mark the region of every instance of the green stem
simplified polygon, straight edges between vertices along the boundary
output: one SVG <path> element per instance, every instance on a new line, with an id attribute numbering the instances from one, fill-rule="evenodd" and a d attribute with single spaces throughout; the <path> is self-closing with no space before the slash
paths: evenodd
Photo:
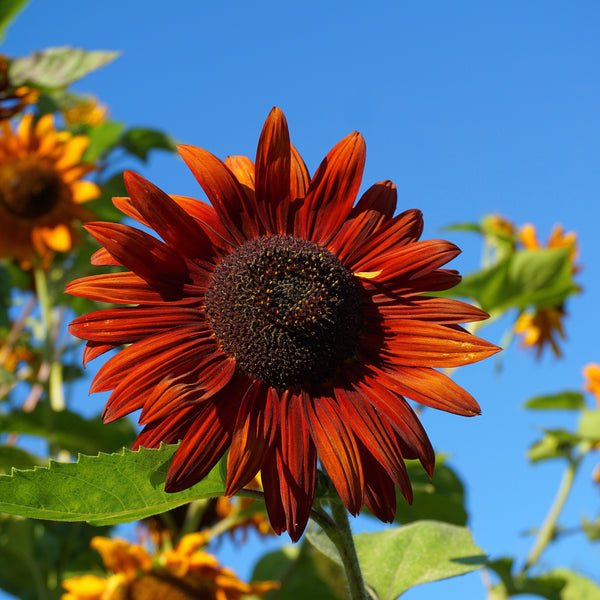
<path id="1" fill-rule="evenodd" d="M 59 450 L 56 440 L 54 429 L 54 412 L 64 408 L 55 398 L 57 388 L 56 381 L 56 367 L 53 368 L 54 362 L 54 354 L 52 340 L 52 311 L 45 270 L 37 264 L 34 268 L 34 278 L 36 293 L 40 307 L 43 343 L 43 359 L 48 367 L 48 379 L 46 387 L 48 394 L 48 399 L 44 404 L 46 408 L 46 423 L 49 452 L 50 456 L 55 456 Z M 62 372 L 59 370 L 61 377 Z"/>
<path id="2" fill-rule="evenodd" d="M 351 600 L 369 600 L 369 596 L 366 590 L 355 547 L 347 511 L 344 505 L 337 499 L 330 500 L 332 521 L 329 519 L 320 519 L 317 521 L 325 533 L 336 547 L 341 558 L 349 589 L 349 596 Z"/>
<path id="3" fill-rule="evenodd" d="M 567 467 L 563 474 L 558 490 L 551 506 L 539 530 L 534 543 L 527 557 L 522 573 L 526 572 L 530 568 L 535 564 L 546 547 L 551 542 L 553 538 L 558 518 L 564 506 L 570 490 L 571 490 L 579 460 L 569 458 Z"/>

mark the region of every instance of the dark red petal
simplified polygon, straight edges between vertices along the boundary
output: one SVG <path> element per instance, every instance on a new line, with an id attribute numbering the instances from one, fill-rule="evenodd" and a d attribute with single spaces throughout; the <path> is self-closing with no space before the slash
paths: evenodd
<path id="1" fill-rule="evenodd" d="M 373 232 L 379 228 L 392 217 L 395 209 L 397 193 L 394 184 L 389 181 L 383 181 L 370 187 L 352 209 L 347 220 L 327 247 L 338 256 L 342 262 L 346 262 L 347 258 L 353 254 Z"/>
<path id="2" fill-rule="evenodd" d="M 76 318 L 69 325 L 69 330 L 73 335 L 82 339 L 108 343 L 116 345 L 131 343 L 163 330 L 173 328 L 192 323 L 197 323 L 202 327 L 205 323 L 205 318 L 201 311 L 197 308 L 161 306 L 161 307 L 146 306 L 142 307 L 128 307 L 100 310 Z"/>
<path id="3" fill-rule="evenodd" d="M 185 407 L 167 419 L 161 419 L 148 424 L 144 428 L 138 435 L 133 446 L 134 451 L 140 447 L 149 448 L 158 448 L 161 443 L 168 444 L 174 444 L 180 441 L 189 430 L 191 424 L 198 416 L 199 412 L 199 406 L 195 405 Z"/>
<path id="4" fill-rule="evenodd" d="M 384 367 L 372 368 L 380 374 L 383 385 L 421 404 L 434 408 L 463 416 L 472 416 L 480 414 L 480 407 L 474 398 L 465 390 L 444 374 L 431 368 L 405 367 L 396 366 L 390 369 Z"/>
<path id="5" fill-rule="evenodd" d="M 291 152 L 289 132 L 285 116 L 279 108 L 275 107 L 271 111 L 264 125 L 258 144 L 255 165 L 255 190 L 257 206 L 268 233 L 287 233 L 287 208 L 289 204 L 291 177 Z"/>
<path id="6" fill-rule="evenodd" d="M 276 392 L 273 388 L 269 388 L 262 382 L 256 381 L 241 401 L 228 456 L 226 495 L 232 495 L 251 481 L 261 468 L 267 454 L 272 446 L 278 426 L 279 403 Z"/>
<path id="7" fill-rule="evenodd" d="M 385 284 L 391 287 L 406 287 L 408 281 L 430 273 L 439 267 L 445 264 L 460 254 L 460 249 L 450 242 L 443 240 L 427 240 L 409 244 L 381 255 L 368 262 L 362 262 L 352 267 L 354 271 L 382 271 L 373 280 L 377 285 Z"/>
<path id="8" fill-rule="evenodd" d="M 188 268 L 181 256 L 159 240 L 140 230 L 118 223 L 95 222 L 86 224 L 85 228 L 118 262 L 138 275 L 152 285 L 157 281 L 157 285 L 166 286 L 174 284 L 176 289 L 181 288 L 181 282 L 190 280 Z"/>
<path id="9" fill-rule="evenodd" d="M 92 341 L 88 341 L 85 346 L 83 354 L 83 366 L 86 367 L 88 362 L 109 351 L 114 349 L 118 344 L 96 342 Z"/>
<path id="10" fill-rule="evenodd" d="M 65 291 L 70 294 L 88 299 L 118 304 L 125 304 L 154 305 L 166 302 L 181 304 L 196 304 L 205 291 L 205 287 L 196 285 L 182 285 L 180 289 L 172 285 L 162 286 L 158 289 L 152 289 L 144 279 L 131 272 L 111 273 L 85 277 L 71 282 L 66 286 Z"/>
<path id="11" fill-rule="evenodd" d="M 351 514 L 355 515 L 359 513 L 363 503 L 364 485 L 364 477 L 354 434 L 341 415 L 339 408 L 333 399 L 325 396 L 314 398 L 306 396 L 303 403 L 306 419 L 309 424 L 311 436 L 315 443 L 320 460 L 335 486 L 344 504 Z"/>
<path id="12" fill-rule="evenodd" d="M 207 345 L 206 339 L 210 334 L 205 331 L 200 333 L 197 326 L 185 326 L 174 330 L 169 330 L 149 336 L 126 347 L 104 364 L 95 377 L 90 389 L 92 393 L 114 389 L 123 379 L 126 375 L 139 373 L 143 373 L 143 369 L 150 366 L 154 369 L 160 370 L 161 361 L 164 360 L 165 368 L 169 361 L 177 361 L 177 354 L 179 350 L 184 357 L 184 351 L 192 354 Z M 208 347 L 213 350 L 217 348 L 216 342 L 208 340 Z"/>
<path id="13" fill-rule="evenodd" d="M 265 458 L 261 471 L 261 478 L 264 494 L 265 503 L 270 524 L 277 535 L 281 535 L 287 528 L 287 519 L 285 510 L 283 504 L 281 493 L 282 482 L 280 480 L 278 465 L 280 462 L 281 450 L 280 445 L 277 447 L 273 447 L 270 452 Z M 302 533 L 301 531 L 294 541 L 297 541 L 301 537 Z"/>
<path id="14" fill-rule="evenodd" d="M 468 323 L 483 320 L 489 318 L 489 314 L 475 306 L 453 299 L 430 297 L 413 297 L 394 301 L 390 300 L 388 304 L 381 303 L 363 308 L 366 316 L 374 321 L 381 321 L 389 318 L 398 319 L 407 319 L 431 321 L 441 324 L 449 324 Z"/>
<path id="15" fill-rule="evenodd" d="M 435 462 L 435 454 L 428 437 L 421 423 L 410 406 L 402 396 L 384 387 L 374 374 L 367 372 L 359 373 L 355 371 L 347 374 L 353 387 L 360 393 L 366 403 L 372 405 L 398 432 L 407 446 L 408 451 L 402 450 L 406 458 L 418 458 L 431 476 Z"/>
<path id="16" fill-rule="evenodd" d="M 364 470 L 366 474 L 365 481 L 365 493 L 364 502 L 370 511 L 381 521 L 390 523 L 394 520 L 396 512 L 396 497 L 395 486 L 393 482 L 382 466 L 376 461 L 362 445 L 358 445 Z M 408 488 L 402 490 L 404 495 L 410 497 L 409 504 L 412 499 L 412 489 L 408 480 Z"/>
<path id="17" fill-rule="evenodd" d="M 280 429 L 281 433 L 280 444 L 275 453 L 276 474 L 271 471 L 267 473 L 268 481 L 263 480 L 266 497 L 268 487 L 270 500 L 267 506 L 271 516 L 270 502 L 277 519 L 278 504 L 274 496 L 273 486 L 278 485 L 287 530 L 293 542 L 297 541 L 301 536 L 307 524 L 314 498 L 316 479 L 316 471 L 317 453 L 300 405 L 305 399 L 296 394 L 285 391 L 280 400 L 281 411 L 280 418 Z M 272 480 L 275 474 L 277 481 Z"/>
<path id="18" fill-rule="evenodd" d="M 156 186 L 142 177 L 130 171 L 125 171 L 124 176 L 125 185 L 130 195 L 131 203 L 140 214 L 165 242 L 169 246 L 190 258 L 210 259 L 214 254 L 210 241 L 198 224 L 165 193 Z"/>
<path id="19" fill-rule="evenodd" d="M 396 432 L 387 420 L 383 419 L 373 406 L 347 384 L 342 387 L 336 384 L 335 393 L 342 418 L 350 425 L 356 436 L 373 457 L 385 470 L 397 486 L 401 489 L 410 489 L 410 484 L 403 458 L 402 446 Z M 365 481 L 369 474 L 365 470 Z"/>
<path id="20" fill-rule="evenodd" d="M 179 146 L 178 151 L 203 189 L 218 215 L 229 236 L 228 241 L 235 245 L 240 244 L 259 235 L 258 216 L 254 207 L 250 206 L 248 199 L 240 183 L 222 161 L 212 154 L 200 148 L 189 146 Z"/>
<path id="21" fill-rule="evenodd" d="M 368 270 L 363 267 L 387 252 L 418 241 L 423 229 L 423 220 L 421 211 L 413 208 L 398 215 L 373 232 L 371 236 L 361 244 L 354 244 L 346 255 L 345 262 L 354 272 Z"/>
<path id="22" fill-rule="evenodd" d="M 383 363 L 392 366 L 429 367 L 439 368 L 454 367 L 473 363 L 488 357 L 500 351 L 500 348 L 467 332 L 459 330 L 452 326 L 440 325 L 424 321 L 387 318 L 384 323 L 386 333 L 376 332 L 371 333 L 364 331 L 361 345 L 373 359 L 373 355 L 379 357 Z"/>
<path id="23" fill-rule="evenodd" d="M 291 171 L 290 194 L 290 200 L 301 199 L 305 198 L 310 184 L 310 176 L 307 168 L 301 156 L 293 144 L 290 144 L 291 152 Z"/>
<path id="24" fill-rule="evenodd" d="M 111 256 L 105 248 L 101 248 L 93 253 L 90 260 L 90 263 L 95 266 L 120 266 L 121 264 L 115 259 Z"/>
<path id="25" fill-rule="evenodd" d="M 174 457 L 167 476 L 165 487 L 166 492 L 177 492 L 188 488 L 204 478 L 224 454 L 231 441 L 232 434 L 239 406 L 239 398 L 245 394 L 250 384 L 246 376 L 232 381 L 219 395 L 200 404 L 197 416 L 192 423 Z"/>
<path id="26" fill-rule="evenodd" d="M 227 357 L 219 350 L 211 354 L 189 359 L 185 362 L 177 366 L 175 372 L 164 377 L 147 390 L 143 409 L 139 419 L 140 424 L 164 418 L 170 418 L 171 414 L 192 403 L 196 404 L 214 396 L 230 383 L 235 374 L 235 360 Z"/>
<path id="27" fill-rule="evenodd" d="M 366 151 L 364 140 L 358 132 L 354 132 L 339 142 L 328 154 L 319 167 L 312 180 L 302 209 L 306 219 L 307 229 L 295 232 L 298 236 L 307 238 L 320 244 L 326 246 L 336 233 L 349 214 L 359 189 L 364 167 Z"/>

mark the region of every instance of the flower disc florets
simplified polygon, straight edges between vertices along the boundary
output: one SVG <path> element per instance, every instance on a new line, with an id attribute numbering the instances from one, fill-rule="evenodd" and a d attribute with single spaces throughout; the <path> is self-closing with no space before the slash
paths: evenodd
<path id="1" fill-rule="evenodd" d="M 206 298 L 206 310 L 216 336 L 225 352 L 233 357 L 242 372 L 278 388 L 289 388 L 297 385 L 318 384 L 330 378 L 346 359 L 354 354 L 363 320 L 358 292 L 352 274 L 331 252 L 313 242 L 287 235 L 263 236 L 246 243 L 219 262 L 212 276 Z"/>
<path id="2" fill-rule="evenodd" d="M 21 159 L 16 162 L 4 164 L 0 170 L 0 202 L 13 216 L 23 219 L 35 219 L 51 212 L 54 207 L 59 203 L 64 187 L 60 176 L 52 166 L 39 159 Z"/>

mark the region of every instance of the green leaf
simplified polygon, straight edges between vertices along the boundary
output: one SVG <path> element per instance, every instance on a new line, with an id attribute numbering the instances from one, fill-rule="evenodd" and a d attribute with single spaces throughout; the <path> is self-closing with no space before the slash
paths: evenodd
<path id="1" fill-rule="evenodd" d="M 17 15 L 25 6 L 30 0 L 0 0 L 0 41 L 3 40 L 7 28 Z"/>
<path id="2" fill-rule="evenodd" d="M 582 439 L 594 442 L 600 441 L 600 410 L 583 410 L 578 426 L 577 432 Z"/>
<path id="3" fill-rule="evenodd" d="M 375 533 L 354 536 L 357 554 L 366 583 L 375 590 L 380 600 L 394 600 L 409 589 L 420 584 L 445 579 L 477 570 L 486 564 L 486 557 L 482 550 L 475 545 L 470 532 L 467 528 L 434 521 L 420 521 L 402 527 Z M 319 531 L 307 533 L 308 539 L 324 554 L 339 564 L 341 560 L 337 551 L 325 534 Z"/>
<path id="4" fill-rule="evenodd" d="M 551 600 L 600 600 L 600 589 L 595 583 L 579 574 L 566 569 L 556 569 L 534 577 L 528 577 L 521 574 L 513 577 L 512 572 L 513 559 L 504 558 L 489 562 L 488 567 L 500 577 L 501 583 L 493 587 L 489 596 L 490 600 L 500 599 L 527 594 L 539 596 Z"/>
<path id="5" fill-rule="evenodd" d="M 19 85 L 29 84 L 50 89 L 65 87 L 80 79 L 89 73 L 113 61 L 120 53 L 112 51 L 90 51 L 66 46 L 50 48 L 36 52 L 26 57 L 14 59 L 10 64 L 9 75 L 12 85 Z"/>
<path id="6" fill-rule="evenodd" d="M 600 540 L 600 515 L 595 521 L 591 521 L 585 517 L 582 518 L 582 528 L 586 535 L 588 539 L 593 542 Z"/>
<path id="7" fill-rule="evenodd" d="M 80 453 L 95 454 L 99 452 L 111 452 L 131 445 L 135 438 L 135 430 L 130 421 L 124 419 L 108 424 L 104 424 L 100 416 L 88 419 L 68 410 L 53 413 L 53 432 L 56 442 L 60 448 L 68 451 L 74 455 Z M 0 431 L 11 432 L 45 437 L 48 433 L 44 406 L 41 402 L 33 412 L 15 411 L 0 415 Z"/>
<path id="8" fill-rule="evenodd" d="M 107 121 L 93 127 L 86 127 L 83 133 L 89 137 L 90 143 L 81 160 L 88 162 L 94 162 L 114 148 L 119 142 L 124 125 L 121 123 L 113 121 Z"/>
<path id="9" fill-rule="evenodd" d="M 560 248 L 531 250 L 515 252 L 491 268 L 467 276 L 447 294 L 456 297 L 467 297 L 476 300 L 483 309 L 489 312 L 502 311 L 512 308 L 523 309 L 527 307 L 559 306 L 571 294 L 577 290 L 572 280 L 571 248 Z"/>
<path id="10" fill-rule="evenodd" d="M 106 535 L 109 531 L 79 523 L 56 523 L 25 519 L 0 514 L 0 588 L 23 600 L 58 600 L 64 592 L 61 583 L 66 564 L 70 569 L 81 572 L 100 571 L 102 563 L 98 553 L 88 547 L 91 539 L 95 535 Z"/>
<path id="11" fill-rule="evenodd" d="M 344 574 L 340 566 L 317 550 L 308 540 L 304 539 L 301 545 L 285 546 L 281 549 L 264 555 L 257 564 L 252 575 L 252 581 L 277 580 L 283 582 L 280 589 L 271 591 L 265 596 L 265 600 L 298 600 L 306 598 L 313 600 L 346 600 L 347 596 L 345 592 L 346 583 Z"/>
<path id="12" fill-rule="evenodd" d="M 151 129 L 143 128 L 131 128 L 122 136 L 120 144 L 126 151 L 146 162 L 150 150 L 159 149 L 171 151 L 175 151 L 177 143 L 169 136 L 162 132 Z"/>
<path id="13" fill-rule="evenodd" d="M 524 404 L 525 408 L 540 410 L 578 410 L 585 407 L 585 401 L 582 393 L 575 391 L 564 391 L 554 395 L 550 395 L 538 396 L 531 399 Z"/>
<path id="14" fill-rule="evenodd" d="M 580 437 L 564 430 L 544 430 L 544 437 L 540 440 L 534 443 L 528 450 L 528 457 L 531 462 L 537 462 L 544 460 L 568 456 L 572 448 L 580 441 Z"/>
<path id="15" fill-rule="evenodd" d="M 43 466 L 48 465 L 48 460 L 34 455 L 18 447 L 10 445 L 0 445 L 0 474 L 5 474 L 10 472 L 13 467 L 17 469 L 31 469 L 38 465 Z"/>
<path id="16" fill-rule="evenodd" d="M 170 462 L 178 446 L 163 446 L 159 449 L 140 449 L 135 452 L 126 449 L 114 454 L 101 454 L 93 457 L 80 455 L 77 463 L 62 463 L 51 461 L 49 468 L 37 468 L 31 471 L 14 471 L 11 476 L 0 475 L 0 512 L 33 518 L 63 521 L 86 521 L 98 525 L 111 525 L 140 519 L 163 512 L 196 499 L 223 496 L 225 488 L 225 477 L 219 464 L 202 481 L 183 491 L 169 494 L 163 490 Z"/>
<path id="17" fill-rule="evenodd" d="M 437 456 L 436 465 L 432 481 L 417 460 L 406 461 L 407 470 L 413 487 L 413 504 L 409 505 L 401 493 L 397 490 L 397 509 L 395 521 L 404 524 L 420 520 L 429 520 L 442 521 L 458 525 L 465 525 L 468 518 L 464 505 L 465 499 L 463 485 L 456 473 L 449 467 L 445 465 L 443 457 Z"/>

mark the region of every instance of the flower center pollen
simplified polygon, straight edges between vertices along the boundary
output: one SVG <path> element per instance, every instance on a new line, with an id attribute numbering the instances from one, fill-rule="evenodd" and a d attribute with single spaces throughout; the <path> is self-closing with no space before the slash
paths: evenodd
<path id="1" fill-rule="evenodd" d="M 352 274 L 331 252 L 311 241 L 285 235 L 263 236 L 244 244 L 223 259 L 214 270 L 205 298 L 206 311 L 214 332 L 224 351 L 235 359 L 241 372 L 281 389 L 308 384 L 319 384 L 332 377 L 336 370 L 355 352 L 363 320 L 359 293 Z"/>
<path id="2" fill-rule="evenodd" d="M 28 220 L 38 218 L 50 213 L 55 206 L 59 203 L 65 187 L 60 175 L 51 164 L 47 164 L 38 158 L 34 160 L 25 158 L 5 163 L 0 168 L 0 205 L 4 207 L 7 212 L 20 219 Z"/>

